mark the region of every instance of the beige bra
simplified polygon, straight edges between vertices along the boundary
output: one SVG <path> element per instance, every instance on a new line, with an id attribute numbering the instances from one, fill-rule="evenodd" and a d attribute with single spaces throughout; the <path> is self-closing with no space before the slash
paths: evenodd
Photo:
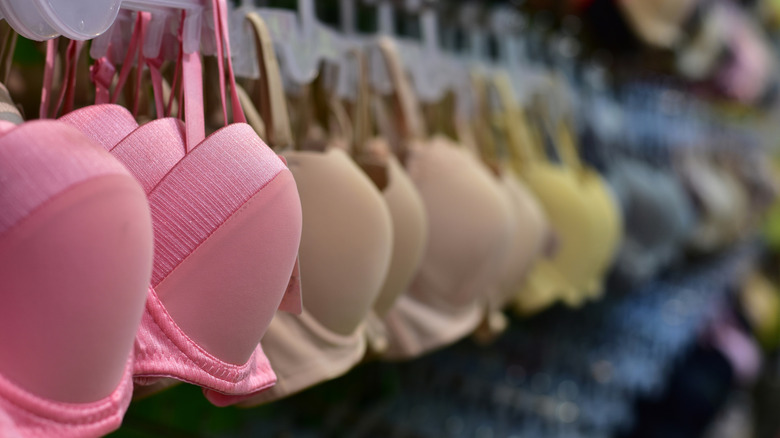
<path id="1" fill-rule="evenodd" d="M 513 152 L 509 147 L 502 156 L 497 146 L 499 139 L 495 135 L 499 129 L 493 129 L 486 115 L 490 114 L 488 82 L 479 74 L 475 72 L 472 76 L 473 93 L 479 106 L 477 113 L 484 117 L 475 117 L 472 123 L 456 120 L 455 130 L 463 143 L 472 144 L 472 150 L 480 150 L 486 163 L 491 164 L 498 185 L 509 206 L 511 216 L 510 233 L 507 239 L 509 245 L 502 264 L 503 268 L 499 278 L 500 282 L 496 295 L 490 298 L 484 323 L 477 335 L 478 340 L 490 341 L 504 329 L 508 323 L 502 310 L 524 286 L 526 278 L 538 259 L 543 256 L 552 236 L 546 216 L 540 204 L 514 171 L 507 160 Z"/>
<path id="2" fill-rule="evenodd" d="M 506 306 L 522 288 L 528 275 L 537 261 L 543 254 L 547 247 L 552 231 L 549 226 L 545 212 L 534 195 L 529 190 L 517 177 L 512 170 L 507 167 L 501 173 L 501 183 L 510 201 L 516 220 L 516 229 L 512 245 L 505 262 L 504 271 L 501 277 L 501 292 L 495 304 L 498 309 Z"/>
<path id="3" fill-rule="evenodd" d="M 428 240 L 428 220 L 422 198 L 405 169 L 391 149 L 389 118 L 377 96 L 373 95 L 368 82 L 368 65 L 365 52 L 353 52 L 357 67 L 357 83 L 358 91 L 353 113 L 355 146 L 354 159 L 379 188 L 389 209 L 393 225 L 393 252 L 387 277 L 367 321 L 366 330 L 370 355 L 375 357 L 384 354 L 388 346 L 387 332 L 382 319 L 393 306 L 399 296 L 407 290 L 421 263 Z M 379 135 L 373 135 L 376 129 Z"/>
<path id="4" fill-rule="evenodd" d="M 429 224 L 429 237 L 421 265 L 406 294 L 400 296 L 385 318 L 390 345 L 385 356 L 390 359 L 410 358 L 447 345 L 473 332 L 482 320 L 487 299 L 496 294 L 508 245 L 507 238 L 510 232 L 510 208 L 493 177 L 484 165 L 464 148 L 441 135 L 423 143 L 421 116 L 392 42 L 383 38 L 378 43 L 393 82 L 395 91 L 396 115 L 400 117 L 398 127 L 405 144 L 405 166 L 423 201 Z"/>
<path id="5" fill-rule="evenodd" d="M 278 377 L 276 386 L 245 401 L 243 406 L 251 406 L 281 398 L 345 373 L 363 358 L 366 348 L 364 321 L 373 307 L 382 287 L 390 265 L 393 237 L 391 217 L 385 202 L 373 183 L 341 148 L 330 147 L 324 152 L 286 150 L 282 153 L 297 183 L 303 211 L 303 229 L 300 251 L 300 270 L 304 311 L 298 316 L 278 311 L 260 344 Z M 246 16 L 254 31 L 265 89 L 260 93 L 262 114 L 268 143 L 275 146 L 287 147 L 293 143 L 278 64 L 268 30 L 259 15 L 251 13 Z"/>
<path id="6" fill-rule="evenodd" d="M 407 294 L 401 296 L 385 318 L 391 341 L 387 357 L 399 359 L 413 357 L 456 341 L 474 331 L 481 321 L 489 298 L 496 295 L 508 245 L 507 237 L 511 231 L 511 207 L 492 177 L 473 156 L 447 138 L 438 136 L 427 142 L 412 145 L 409 149 L 407 169 L 422 197 L 430 223 L 429 240 L 420 270 L 411 285 Z"/>

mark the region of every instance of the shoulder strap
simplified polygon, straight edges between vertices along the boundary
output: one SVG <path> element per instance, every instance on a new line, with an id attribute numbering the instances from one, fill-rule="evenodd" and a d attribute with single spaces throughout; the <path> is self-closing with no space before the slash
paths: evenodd
<path id="1" fill-rule="evenodd" d="M 293 140 L 286 100 L 282 83 L 280 70 L 270 33 L 263 19 L 256 12 L 250 12 L 246 17 L 252 28 L 261 75 L 260 84 L 258 88 L 258 100 L 260 104 L 260 114 L 266 125 L 266 142 L 275 149 L 283 149 L 293 145 Z"/>

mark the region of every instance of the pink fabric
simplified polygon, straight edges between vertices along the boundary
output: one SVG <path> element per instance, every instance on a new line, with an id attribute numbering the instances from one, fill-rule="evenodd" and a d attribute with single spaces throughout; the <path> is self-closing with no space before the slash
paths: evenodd
<path id="1" fill-rule="evenodd" d="M 89 142 L 81 133 L 60 123 L 49 121 L 30 121 L 3 135 L 4 147 L 0 148 L 0 203 L 0 235 L 27 216 L 37 207 L 66 188 L 98 176 L 128 172 L 117 160 L 106 159 L 106 152 L 97 148 L 86 148 L 82 145 Z M 29 147 L 28 136 L 35 136 L 38 148 Z"/>
<path id="2" fill-rule="evenodd" d="M 240 209 L 245 209 L 249 201 L 258 195 L 284 172 L 289 174 L 281 160 L 259 140 L 248 125 L 236 124 L 218 131 L 186 156 L 149 194 L 155 232 L 155 262 L 152 284 L 156 287 L 198 249 Z M 236 365 L 217 358 L 192 341 L 167 312 L 162 319 L 164 308 L 156 294 L 151 294 L 136 346 L 136 382 L 143 384 L 154 384 L 155 380 L 142 377 L 172 377 L 202 386 L 206 397 L 216 404 L 221 403 L 214 392 L 229 395 L 240 395 L 257 392 L 275 383 L 275 376 L 260 346 L 256 343 L 254 352 L 244 365 Z M 283 248 L 279 250 L 280 260 L 290 259 L 282 263 L 276 276 L 290 279 L 288 289 L 257 284 L 254 298 L 244 304 L 248 310 L 256 307 L 250 303 L 260 300 L 267 304 L 261 307 L 271 311 L 267 322 L 260 318 L 250 324 L 263 333 L 275 308 L 300 305 L 298 283 L 294 262 L 298 241 L 287 241 L 295 249 Z M 213 293 L 232 295 L 233 291 L 214 289 Z M 271 206 L 279 208 L 284 204 L 274 202 Z M 195 312 L 209 311 L 214 309 L 194 309 Z M 291 231 L 276 230 L 286 236 Z M 271 261 L 256 260 L 266 264 Z"/>
<path id="3" fill-rule="evenodd" d="M 54 66 L 56 55 L 56 50 L 58 42 L 57 38 L 46 41 L 46 48 L 47 46 L 45 61 L 41 99 L 41 103 L 39 109 L 39 118 L 49 118 L 49 113 L 50 103 L 52 99 L 54 71 Z"/>
<path id="4" fill-rule="evenodd" d="M 67 48 L 65 59 L 65 63 L 60 91 L 55 107 L 51 111 L 50 107 L 53 90 L 54 64 L 57 52 L 58 40 L 56 38 L 47 42 L 46 60 L 44 72 L 44 78 L 41 99 L 41 104 L 39 108 L 39 117 L 42 119 L 54 117 L 58 114 L 61 109 L 65 112 L 70 112 L 73 108 L 75 96 L 75 91 L 76 73 L 78 65 L 78 60 L 84 45 L 84 41 L 70 41 Z"/>
<path id="5" fill-rule="evenodd" d="M 137 55 L 140 61 L 139 52 L 141 48 L 142 44 L 140 44 L 141 33 L 143 25 L 143 14 L 139 14 L 136 20 L 125 58 L 123 61 L 122 69 L 120 70 L 118 80 L 113 93 L 111 96 L 111 103 L 116 104 L 127 80 L 134 64 L 134 61 Z"/>
<path id="6" fill-rule="evenodd" d="M 123 417 L 131 401 L 132 389 L 131 371 L 133 359 L 129 359 L 124 376 L 120 384 L 110 396 L 95 402 L 81 404 L 57 402 L 39 397 L 15 385 L 0 374 L 0 435 L 6 438 L 46 438 L 51 437 L 70 438 L 93 437 L 105 435 L 119 428 Z"/>
<path id="7" fill-rule="evenodd" d="M 185 157 L 184 133 L 184 126 L 180 120 L 171 118 L 152 120 L 128 135 L 111 150 L 111 154 L 121 161 L 138 180 L 147 194 Z"/>
<path id="8" fill-rule="evenodd" d="M 276 382 L 276 378 L 267 359 L 259 346 L 248 362 L 241 365 L 229 364 L 211 355 L 191 339 L 180 329 L 161 303 L 154 290 L 150 288 L 147 306 L 135 344 L 135 382 L 142 385 L 155 383 L 159 377 L 170 377 L 204 387 L 204 394 L 218 405 L 220 394 L 235 395 L 249 394 L 268 388 Z"/>
<path id="9" fill-rule="evenodd" d="M 138 128 L 138 125 L 130 112 L 123 107 L 112 104 L 103 104 L 85 107 L 69 113 L 57 119 L 74 127 L 109 152 L 129 134 Z M 163 153 L 164 148 L 160 147 L 158 152 Z"/>
<path id="10" fill-rule="evenodd" d="M 98 178 L 117 177 L 130 181 L 128 172 L 120 163 L 74 128 L 60 122 L 43 120 L 25 123 L 3 134 L 0 141 L 0 206 L 0 236 L 8 243 L 14 229 L 30 222 L 34 215 L 74 189 L 89 187 L 88 183 Z M 82 403 L 70 403 L 51 400 L 27 390 L 0 374 L 0 435 L 26 437 L 87 437 L 103 435 L 118 428 L 131 397 L 132 358 L 128 350 L 118 364 L 123 367 L 115 370 L 120 378 L 111 393 L 97 401 Z M 130 319 L 116 322 L 118 327 L 108 327 L 95 338 L 108 339 L 114 345 L 121 345 L 124 328 L 130 327 L 130 335 L 135 329 L 143 302 L 143 294 L 132 296 L 115 296 L 123 302 L 136 301 L 138 312 L 123 306 L 121 310 Z M 148 282 L 151 251 L 151 230 L 147 229 L 148 249 L 139 253 L 128 251 L 128 257 L 142 256 L 146 261 L 124 258 L 133 265 L 146 265 L 142 278 L 136 277 L 134 282 Z M 95 291 L 74 289 L 70 287 L 64 290 L 27 291 L 33 299 L 46 293 L 66 294 L 77 304 L 77 299 Z M 51 327 L 41 324 L 42 331 L 57 327 L 57 321 L 52 321 Z M 149 213 L 145 206 L 144 211 L 133 211 L 148 218 Z M 103 294 L 114 291 L 101 288 L 96 292 Z M 100 317 L 88 324 L 99 324 Z M 85 293 L 78 298 L 70 294 Z M 101 327 L 95 326 L 91 331 L 98 331 Z M 72 331 L 77 334 L 83 327 Z M 67 334 L 57 333 L 58 338 Z M 67 373 L 58 377 L 68 378 Z M 58 366 L 56 361 L 49 366 Z M 120 324 L 126 326 L 119 331 Z M 134 216 L 133 221 L 140 219 Z"/>
<path id="11" fill-rule="evenodd" d="M 232 113 L 235 122 L 240 123 L 246 123 L 247 121 L 239 100 L 233 67 L 228 28 L 227 9 L 227 5 L 225 0 L 212 0 L 212 4 L 215 29 L 219 29 L 216 33 L 217 59 L 220 73 L 224 71 L 224 58 L 227 57 L 228 75 L 230 82 Z M 224 74 L 220 74 L 219 78 L 220 86 L 220 90 L 222 102 L 226 102 L 225 82 L 225 78 Z M 226 124 L 228 119 L 227 114 L 227 107 L 223 104 L 223 116 Z"/>
<path id="12" fill-rule="evenodd" d="M 183 261 L 242 205 L 275 178 L 285 167 L 284 163 L 258 139 L 247 125 L 233 125 L 212 135 L 207 142 L 185 157 L 183 124 L 177 119 L 163 119 L 152 121 L 126 135 L 135 123 L 126 109 L 113 105 L 103 105 L 81 109 L 62 118 L 94 136 L 135 175 L 150 196 L 156 235 L 155 286 Z M 216 358 L 194 342 L 172 319 L 155 293 L 150 291 L 147 307 L 136 341 L 136 383 L 149 386 L 162 377 L 171 377 L 202 386 L 207 397 L 216 404 L 225 402 L 217 398 L 219 394 L 238 395 L 257 392 L 273 384 L 275 377 L 259 344 L 246 364 L 236 365 Z M 295 312 L 300 312 L 300 295 L 296 265 L 280 307 Z M 216 208 L 216 204 L 233 207 L 227 210 Z M 107 119 L 115 121 L 111 126 L 104 125 Z M 112 147 L 108 144 L 120 138 L 119 143 Z"/>
<path id="13" fill-rule="evenodd" d="M 116 73 L 116 67 L 106 58 L 102 58 L 95 61 L 95 62 L 90 68 L 90 77 L 96 88 L 96 97 L 95 104 L 97 105 L 110 103 L 110 90 L 111 84 Z"/>
<path id="14" fill-rule="evenodd" d="M 184 113 L 186 125 L 186 139 L 187 151 L 190 151 L 203 141 L 205 137 L 205 124 L 203 104 L 203 93 L 202 70 L 201 60 L 199 54 L 187 54 L 183 54 L 182 69 L 182 74 L 184 98 Z"/>
<path id="15" fill-rule="evenodd" d="M 300 204 L 294 182 L 283 161 L 268 148 L 247 124 L 234 124 L 218 131 L 205 140 L 200 59 L 198 54 L 183 55 L 182 68 L 186 124 L 174 119 L 156 120 L 138 128 L 128 111 L 112 105 L 102 105 L 76 111 L 63 118 L 95 139 L 125 164 L 141 183 L 148 194 L 154 226 L 155 250 L 153 276 L 143 320 L 135 341 L 135 383 L 156 388 L 162 378 L 172 378 L 203 386 L 206 397 L 216 404 L 232 403 L 230 397 L 258 392 L 272 385 L 277 380 L 258 342 L 276 309 L 300 312 L 300 290 L 296 258 L 300 235 Z M 220 245 L 235 248 L 235 256 L 264 254 L 261 258 L 250 257 L 227 262 L 231 265 L 212 278 L 193 284 L 191 279 L 212 266 L 226 261 L 208 259 L 210 254 L 220 254 Z M 243 362 L 229 361 L 212 351 L 221 344 L 252 345 Z M 240 285 L 252 280 L 256 282 L 234 290 L 225 285 Z M 135 35 L 143 34 L 142 18 L 137 24 Z M 197 340 L 205 331 L 211 344 Z M 131 47 L 125 65 L 129 65 L 135 50 Z M 242 271 L 248 259 L 252 273 Z M 126 74 L 120 74 L 120 85 L 126 79 Z M 256 245 L 258 236 L 262 238 L 264 245 Z M 234 117 L 244 115 L 234 109 Z M 222 333 L 235 333 L 228 338 Z"/>
<path id="16" fill-rule="evenodd" d="M 252 128 L 244 124 L 235 124 L 214 133 L 209 139 L 187 155 L 183 161 L 168 173 L 166 184 L 161 184 L 149 196 L 155 228 L 155 266 L 152 282 L 157 284 L 246 201 L 286 168 L 282 161 L 257 137 Z"/>

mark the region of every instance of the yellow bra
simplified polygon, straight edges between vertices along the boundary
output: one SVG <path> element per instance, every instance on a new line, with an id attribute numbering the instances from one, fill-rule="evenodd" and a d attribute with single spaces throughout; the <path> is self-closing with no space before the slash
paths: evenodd
<path id="1" fill-rule="evenodd" d="M 603 294 L 603 280 L 614 260 L 623 237 L 623 220 L 616 196 L 604 178 L 592 168 L 588 167 L 581 162 L 579 158 L 572 133 L 567 125 L 560 123 L 558 130 L 558 143 L 569 166 L 573 168 L 589 201 L 590 212 L 594 215 L 594 223 L 592 247 L 584 255 L 592 257 L 597 267 L 584 290 L 585 297 L 576 297 L 574 301 L 566 303 L 573 305 L 577 305 L 581 303 L 582 298 L 597 299 Z"/>
<path id="2" fill-rule="evenodd" d="M 607 215 L 597 212 L 596 203 L 602 211 L 604 202 L 599 198 L 598 189 L 585 187 L 599 187 L 591 183 L 583 187 L 583 181 L 598 181 L 592 176 L 584 176 L 570 167 L 553 164 L 546 159 L 538 139 L 534 142 L 523 112 L 510 98 L 513 94 L 508 77 L 504 74 L 498 74 L 494 81 L 505 114 L 498 121 L 506 132 L 509 146 L 513 151 L 513 168 L 518 173 L 540 202 L 557 236 L 557 250 L 550 258 L 539 260 L 530 274 L 525 289 L 514 298 L 515 309 L 522 314 L 531 314 L 541 311 L 561 299 L 570 303 L 582 301 L 579 297 L 587 290 L 591 289 L 604 268 L 604 249 L 596 248 L 598 240 L 611 240 L 612 234 L 609 230 L 603 233 L 598 230 L 609 227 L 604 224 Z M 615 246 L 610 242 L 606 242 L 610 247 Z"/>

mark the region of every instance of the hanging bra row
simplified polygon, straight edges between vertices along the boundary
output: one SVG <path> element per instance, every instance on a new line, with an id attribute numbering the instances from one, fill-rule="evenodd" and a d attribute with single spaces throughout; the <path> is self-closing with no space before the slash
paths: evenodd
<path id="1" fill-rule="evenodd" d="M 455 111 L 451 94 L 438 103 L 419 103 L 395 40 L 382 36 L 342 53 L 341 72 L 325 66 L 312 84 L 287 83 L 269 27 L 257 12 L 238 9 L 230 18 L 225 0 L 213 0 L 201 28 L 211 30 L 203 48 L 216 54 L 216 65 L 201 66 L 201 54 L 187 46 L 192 11 L 166 15 L 162 27 L 153 11 L 123 14 L 95 52 L 101 55 L 90 68 L 96 104 L 80 107 L 77 80 L 82 43 L 71 41 L 62 53 L 57 39 L 48 42 L 39 120 L 23 122 L 6 92 L 0 93 L 13 115 L 0 119 L 0 282 L 2 290 L 0 349 L 0 433 L 4 436 L 98 436 L 118 428 L 132 396 L 145 397 L 182 381 L 199 386 L 212 404 L 252 406 L 276 400 L 343 374 L 365 360 L 405 360 L 439 349 L 472 334 L 487 342 L 506 328 L 505 308 L 531 315 L 560 302 L 575 308 L 602 296 L 609 272 L 633 287 L 654 277 L 689 251 L 710 254 L 746 237 L 755 227 L 743 175 L 707 155 L 681 154 L 674 168 L 659 168 L 638 160 L 614 160 L 604 177 L 580 157 L 574 114 L 562 114 L 550 105 L 555 88 L 541 88 L 529 108 L 519 103 L 508 72 L 479 70 L 469 77 L 467 94 L 473 111 Z M 236 84 L 228 23 L 247 27 L 261 79 Z M 341 99 L 334 83 L 352 84 L 353 99 Z M 157 34 L 159 28 L 179 28 L 177 36 Z M 386 90 L 371 80 L 383 75 L 390 81 Z"/>

